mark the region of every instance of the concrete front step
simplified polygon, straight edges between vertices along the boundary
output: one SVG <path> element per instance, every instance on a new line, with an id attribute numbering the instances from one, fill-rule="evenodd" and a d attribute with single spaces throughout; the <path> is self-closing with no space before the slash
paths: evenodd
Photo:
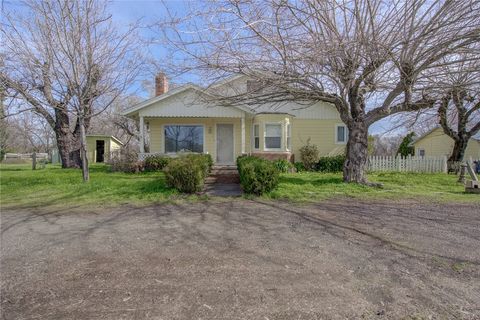
<path id="1" fill-rule="evenodd" d="M 237 169 L 237 166 L 235 165 L 214 165 L 213 164 L 212 169 Z"/>
<path id="2" fill-rule="evenodd" d="M 213 176 L 211 175 L 205 179 L 205 184 L 225 183 L 239 183 L 240 181 L 238 174 L 236 175 L 219 175 Z"/>
<path id="3" fill-rule="evenodd" d="M 221 186 L 224 185 L 234 184 L 238 185 L 240 181 L 238 171 L 236 166 L 232 165 L 214 165 L 210 174 L 205 181 L 206 187 L 211 187 L 219 185 Z"/>
<path id="4" fill-rule="evenodd" d="M 216 169 L 212 169 L 210 175 L 216 176 L 221 175 L 238 175 L 238 171 L 236 169 L 234 170 L 223 170 L 225 169 L 220 170 Z"/>

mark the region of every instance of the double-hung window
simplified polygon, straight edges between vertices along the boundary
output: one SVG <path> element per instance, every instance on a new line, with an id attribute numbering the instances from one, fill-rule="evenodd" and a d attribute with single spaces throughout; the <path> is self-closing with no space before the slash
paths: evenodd
<path id="1" fill-rule="evenodd" d="M 287 149 L 287 150 L 291 151 L 292 150 L 291 147 L 291 125 L 289 124 L 286 125 L 287 130 L 286 135 L 287 147 L 286 145 Z"/>
<path id="2" fill-rule="evenodd" d="M 346 143 L 347 139 L 347 129 L 345 125 L 337 125 L 336 128 L 335 136 L 336 138 L 336 143 L 341 144 Z"/>
<path id="3" fill-rule="evenodd" d="M 204 130 L 203 126 L 199 125 L 165 125 L 164 128 L 164 139 L 165 151 L 166 153 L 189 152 L 196 152 L 201 153 L 204 151 L 204 147 L 203 143 L 204 139 Z"/>
<path id="4" fill-rule="evenodd" d="M 280 124 L 266 124 L 265 127 L 265 149 L 281 149 L 282 137 L 282 125 Z"/>
<path id="5" fill-rule="evenodd" d="M 260 143 L 259 125 L 258 124 L 254 124 L 253 127 L 254 145 L 254 149 L 259 149 L 260 147 L 259 143 Z"/>

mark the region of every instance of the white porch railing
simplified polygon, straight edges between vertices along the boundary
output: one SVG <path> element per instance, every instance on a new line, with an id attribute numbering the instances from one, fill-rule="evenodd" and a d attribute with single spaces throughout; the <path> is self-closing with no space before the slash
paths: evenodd
<path id="1" fill-rule="evenodd" d="M 162 153 L 158 152 L 156 153 L 138 153 L 138 157 L 139 161 L 143 161 L 148 157 L 154 155 L 159 155 L 167 157 L 175 158 L 181 155 L 185 155 L 187 154 L 194 153 L 194 152 L 168 153 Z M 206 154 L 208 154 L 207 152 Z"/>

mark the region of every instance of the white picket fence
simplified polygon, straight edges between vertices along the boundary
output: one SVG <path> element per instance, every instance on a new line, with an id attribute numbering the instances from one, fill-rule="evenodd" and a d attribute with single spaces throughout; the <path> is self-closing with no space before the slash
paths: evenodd
<path id="1" fill-rule="evenodd" d="M 431 173 L 442 172 L 447 173 L 448 168 L 447 163 L 447 156 L 439 157 L 419 157 L 410 156 L 406 157 L 394 156 L 370 156 L 368 162 L 368 171 L 386 171 L 409 172 L 414 172 Z"/>

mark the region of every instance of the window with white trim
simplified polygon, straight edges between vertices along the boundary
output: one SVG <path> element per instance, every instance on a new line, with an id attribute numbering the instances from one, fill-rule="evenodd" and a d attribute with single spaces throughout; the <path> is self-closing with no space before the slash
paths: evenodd
<path id="1" fill-rule="evenodd" d="M 188 152 L 195 152 L 202 153 L 204 148 L 204 130 L 203 126 L 199 125 L 164 125 L 165 153 Z"/>
<path id="2" fill-rule="evenodd" d="M 419 149 L 419 155 L 420 157 L 424 157 L 425 155 L 425 149 Z"/>
<path id="3" fill-rule="evenodd" d="M 337 125 L 336 127 L 336 131 L 335 135 L 336 139 L 336 143 L 346 143 L 347 139 L 347 129 L 345 125 Z"/>
<path id="4" fill-rule="evenodd" d="M 260 136 L 259 133 L 259 126 L 258 124 L 254 124 L 253 128 L 254 142 L 254 149 L 259 149 Z"/>
<path id="5" fill-rule="evenodd" d="M 265 149 L 281 149 L 282 135 L 282 125 L 280 124 L 265 124 Z"/>
<path id="6" fill-rule="evenodd" d="M 286 133 L 287 135 L 286 140 L 287 142 L 287 146 L 286 146 L 288 150 L 291 150 L 291 126 L 289 123 L 286 125 L 287 129 L 287 133 Z"/>

